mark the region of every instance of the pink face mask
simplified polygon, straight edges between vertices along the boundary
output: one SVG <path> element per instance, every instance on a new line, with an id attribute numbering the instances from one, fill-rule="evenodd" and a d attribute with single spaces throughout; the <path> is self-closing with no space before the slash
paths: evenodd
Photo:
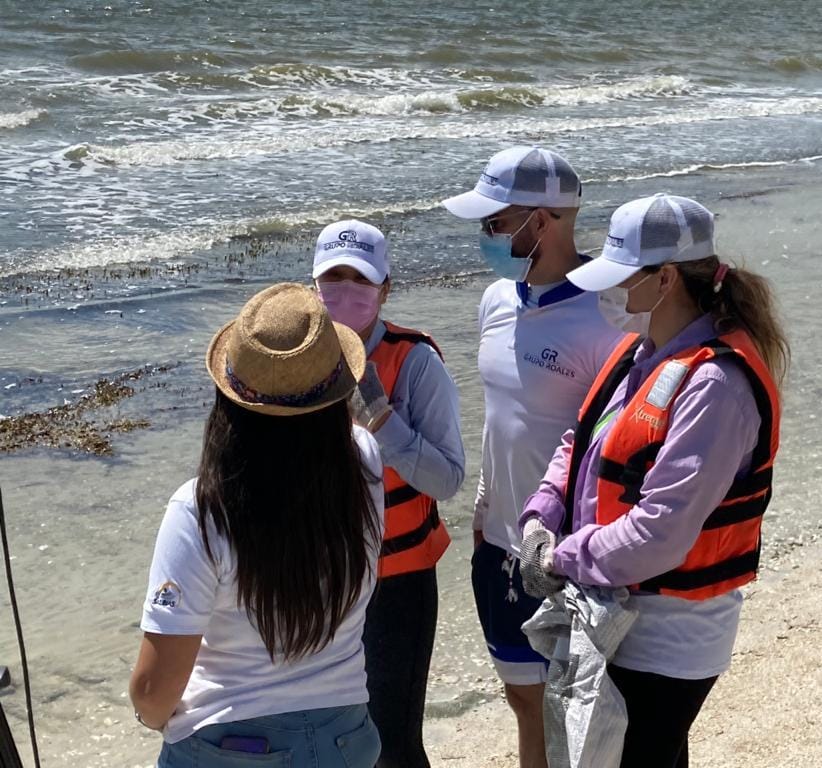
<path id="1" fill-rule="evenodd" d="M 380 287 L 375 285 L 359 283 L 348 280 L 341 281 L 318 282 L 317 287 L 321 299 L 326 306 L 332 319 L 347 326 L 358 333 L 362 332 L 377 316 L 379 309 L 379 299 Z"/>

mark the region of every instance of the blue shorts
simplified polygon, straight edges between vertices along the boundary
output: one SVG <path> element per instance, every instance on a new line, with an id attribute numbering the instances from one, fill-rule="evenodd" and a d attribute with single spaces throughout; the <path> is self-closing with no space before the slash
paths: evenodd
<path id="1" fill-rule="evenodd" d="M 522 586 L 518 559 L 503 549 L 483 541 L 476 550 L 472 558 L 472 582 L 477 609 L 486 642 L 498 674 L 504 682 L 514 685 L 529 685 L 543 683 L 547 680 L 547 660 L 531 648 L 527 638 L 520 626 L 535 613 L 542 601 L 527 595 Z"/>

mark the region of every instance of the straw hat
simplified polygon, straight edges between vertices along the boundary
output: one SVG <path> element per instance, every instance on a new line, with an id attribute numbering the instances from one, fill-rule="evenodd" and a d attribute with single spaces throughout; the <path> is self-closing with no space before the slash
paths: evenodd
<path id="1" fill-rule="evenodd" d="M 206 357 L 206 365 L 209 373 L 222 393 L 236 404 L 262 414 L 288 416 L 319 410 L 347 397 L 363 375 L 366 357 L 363 343 L 353 330 L 332 320 L 316 292 L 305 286 L 292 283 L 282 283 L 255 294 L 243 307 L 238 317 L 219 330 L 210 343 Z"/>

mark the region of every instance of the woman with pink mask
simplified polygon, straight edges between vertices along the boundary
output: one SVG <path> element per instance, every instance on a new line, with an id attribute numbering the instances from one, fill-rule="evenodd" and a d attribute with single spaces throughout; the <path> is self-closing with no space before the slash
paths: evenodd
<path id="1" fill-rule="evenodd" d="M 318 291 L 332 318 L 357 332 L 365 345 L 368 361 L 365 374 L 351 398 L 353 420 L 372 433 L 378 443 L 384 464 L 385 506 L 385 533 L 379 563 L 379 583 L 367 611 L 364 639 L 371 715 L 378 727 L 383 745 L 378 767 L 387 768 L 427 768 L 429 764 L 422 742 L 422 724 L 428 673 L 435 633 L 438 603 L 436 565 L 451 540 L 438 515 L 437 502 L 454 496 L 464 480 L 464 452 L 460 433 L 457 389 L 444 365 L 437 344 L 425 333 L 395 325 L 380 318 L 380 309 L 390 293 L 390 269 L 385 238 L 377 228 L 355 219 L 327 225 L 317 240 L 312 274 Z"/>

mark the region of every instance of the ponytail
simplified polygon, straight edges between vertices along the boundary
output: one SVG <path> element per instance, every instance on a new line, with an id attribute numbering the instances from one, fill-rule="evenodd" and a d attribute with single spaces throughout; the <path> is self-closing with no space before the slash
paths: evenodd
<path id="1" fill-rule="evenodd" d="M 739 329 L 747 332 L 778 386 L 783 384 L 790 362 L 790 347 L 778 317 L 773 293 L 770 283 L 766 278 L 740 267 L 731 267 L 723 274 L 716 274 L 721 265 L 717 256 L 696 261 L 675 263 L 689 295 L 701 311 L 711 315 L 714 319 L 717 332 L 724 333 Z"/>

